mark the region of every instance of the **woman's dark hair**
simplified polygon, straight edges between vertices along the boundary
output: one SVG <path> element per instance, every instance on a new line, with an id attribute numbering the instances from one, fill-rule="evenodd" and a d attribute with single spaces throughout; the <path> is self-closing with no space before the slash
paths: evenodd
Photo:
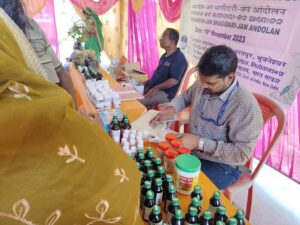
<path id="1" fill-rule="evenodd" d="M 237 55 L 235 53 L 232 49 L 224 45 L 217 45 L 219 46 L 214 46 L 206 50 L 204 54 L 201 57 L 197 66 L 197 70 L 204 76 L 212 76 L 217 75 L 220 77 L 224 78 L 230 74 L 231 73 L 235 73 L 237 67 L 238 61 Z"/>
<path id="2" fill-rule="evenodd" d="M 175 45 L 177 45 L 179 38 L 179 32 L 175 29 L 171 28 L 167 28 L 166 31 L 168 32 L 168 36 L 170 40 L 175 42 Z"/>
<path id="3" fill-rule="evenodd" d="M 0 6 L 18 26 L 23 32 L 25 35 L 26 33 L 26 27 L 28 23 L 28 20 L 24 9 L 22 0 L 1 0 L 0 2 Z"/>

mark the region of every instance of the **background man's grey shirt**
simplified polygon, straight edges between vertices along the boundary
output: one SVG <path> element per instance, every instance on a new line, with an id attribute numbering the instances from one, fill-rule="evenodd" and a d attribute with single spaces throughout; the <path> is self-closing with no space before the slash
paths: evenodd
<path id="1" fill-rule="evenodd" d="M 255 145 L 263 124 L 262 114 L 259 106 L 254 96 L 246 89 L 238 85 L 236 79 L 227 90 L 219 96 L 210 97 L 210 94 L 205 93 L 198 79 L 189 89 L 177 97 L 173 99 L 170 105 L 175 107 L 176 112 L 182 111 L 186 107 L 191 106 L 190 133 L 197 135 L 204 138 L 204 153 L 197 151 L 193 152 L 200 158 L 234 165 L 241 165 L 247 162 L 252 155 Z M 205 118 L 217 119 L 220 110 L 227 98 L 228 100 L 228 105 L 225 110 L 224 115 L 220 118 L 220 122 L 219 126 L 201 118 L 200 114 Z"/>

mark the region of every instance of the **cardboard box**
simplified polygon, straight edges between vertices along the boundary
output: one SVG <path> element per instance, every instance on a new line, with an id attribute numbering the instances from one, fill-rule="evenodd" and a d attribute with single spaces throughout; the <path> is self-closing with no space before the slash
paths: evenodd
<path id="1" fill-rule="evenodd" d="M 124 66 L 124 74 L 139 83 L 146 82 L 144 81 L 148 80 L 148 74 L 143 71 L 140 70 L 140 68 L 139 63 L 126 63 Z"/>

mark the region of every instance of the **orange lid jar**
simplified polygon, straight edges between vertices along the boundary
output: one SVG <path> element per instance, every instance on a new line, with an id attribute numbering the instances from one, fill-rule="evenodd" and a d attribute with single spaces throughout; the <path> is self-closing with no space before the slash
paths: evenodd
<path id="1" fill-rule="evenodd" d="M 178 149 L 178 153 L 179 155 L 184 154 L 190 154 L 190 149 L 189 149 L 185 147 L 181 147 Z"/>
<path id="2" fill-rule="evenodd" d="M 175 169 L 175 160 L 178 154 L 176 151 L 172 150 L 167 150 L 166 152 L 165 150 L 164 157 L 164 163 L 165 171 L 168 173 L 174 173 Z"/>
<path id="3" fill-rule="evenodd" d="M 164 152 L 168 150 L 170 147 L 169 143 L 167 142 L 159 142 L 158 146 L 157 151 L 161 160 L 162 165 L 163 165 L 164 159 Z"/>
<path id="4" fill-rule="evenodd" d="M 180 141 L 176 139 L 172 140 L 170 144 L 171 144 L 172 149 L 177 152 L 178 152 L 178 150 L 181 146 L 181 141 Z"/>

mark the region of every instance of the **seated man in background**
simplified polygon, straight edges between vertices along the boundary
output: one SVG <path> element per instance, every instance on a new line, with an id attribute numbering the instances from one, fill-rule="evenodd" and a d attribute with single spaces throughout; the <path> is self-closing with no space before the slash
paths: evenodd
<path id="1" fill-rule="evenodd" d="M 171 28 L 167 28 L 163 33 L 160 41 L 160 45 L 166 52 L 161 56 L 158 67 L 154 72 L 150 80 L 145 82 L 144 93 L 144 99 L 140 100 L 142 104 L 143 104 L 149 109 L 153 106 L 159 104 L 168 102 L 175 97 L 177 91 L 181 81 L 187 68 L 187 62 L 184 55 L 177 46 L 179 38 L 179 34 L 177 30 Z"/>
<path id="2" fill-rule="evenodd" d="M 201 169 L 212 181 L 219 189 L 224 189 L 238 180 L 241 174 L 240 166 L 245 164 L 249 160 L 252 155 L 255 144 L 263 124 L 263 120 L 260 108 L 254 96 L 248 90 L 241 86 L 235 76 L 235 72 L 237 67 L 238 59 L 234 51 L 230 48 L 222 45 L 212 47 L 205 52 L 200 59 L 197 68 L 199 74 L 198 79 L 191 87 L 179 96 L 173 99 L 171 103 L 163 107 L 161 112 L 157 116 L 152 119 L 151 124 L 161 121 L 171 119 L 175 113 L 180 111 L 189 106 L 191 107 L 191 112 L 189 125 L 190 129 L 190 133 L 185 133 L 181 139 L 183 146 L 193 149 L 192 153 L 201 159 Z"/>

